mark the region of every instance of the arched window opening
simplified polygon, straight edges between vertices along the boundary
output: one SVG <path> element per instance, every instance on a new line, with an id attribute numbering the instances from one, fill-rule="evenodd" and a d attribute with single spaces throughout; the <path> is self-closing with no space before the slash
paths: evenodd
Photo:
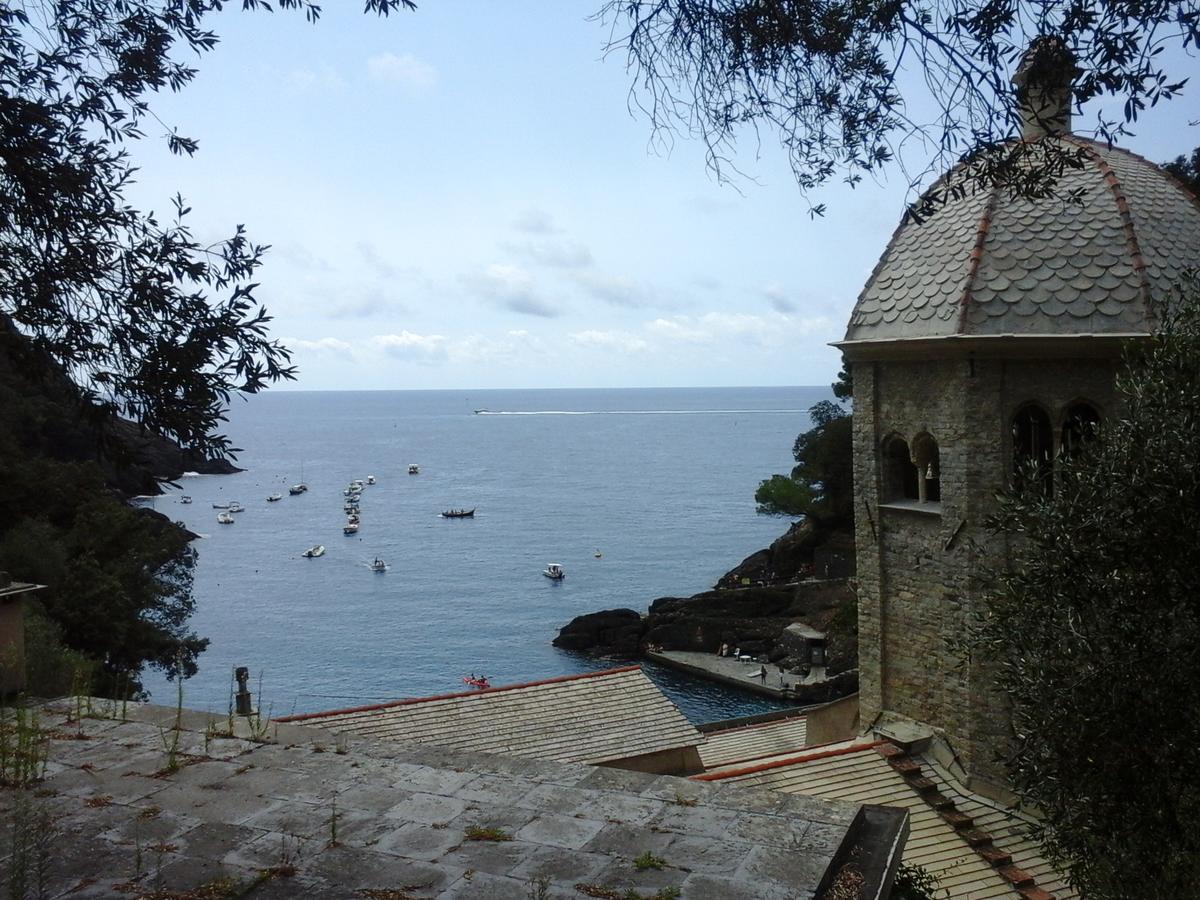
<path id="1" fill-rule="evenodd" d="M 1101 430 L 1101 418 L 1099 413 L 1091 404 L 1081 401 L 1073 404 L 1068 408 L 1061 434 L 1061 451 L 1064 456 L 1072 456 L 1085 446 L 1098 438 Z"/>
<path id="2" fill-rule="evenodd" d="M 1012 420 L 1013 474 L 1014 488 L 1019 491 L 1031 486 L 1047 493 L 1052 492 L 1052 475 L 1053 433 L 1049 417 L 1040 407 L 1029 405 L 1019 410 Z"/>
<path id="3" fill-rule="evenodd" d="M 884 500 L 889 501 L 903 499 L 919 500 L 918 474 L 916 466 L 911 458 L 907 442 L 898 435 L 894 435 L 885 441 L 883 452 Z"/>
<path id="4" fill-rule="evenodd" d="M 936 440 L 926 432 L 914 438 L 912 452 L 913 459 L 917 473 L 918 499 L 923 502 L 940 502 L 940 452 Z"/>

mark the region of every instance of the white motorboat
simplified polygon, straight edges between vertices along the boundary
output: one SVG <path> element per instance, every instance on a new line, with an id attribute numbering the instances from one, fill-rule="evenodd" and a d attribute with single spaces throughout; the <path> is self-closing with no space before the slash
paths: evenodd
<path id="1" fill-rule="evenodd" d="M 378 557 L 376 557 L 371 564 L 370 567 L 373 572 L 380 573 L 385 573 L 388 569 L 388 564 Z"/>
<path id="2" fill-rule="evenodd" d="M 276 502 L 282 500 L 282 495 L 278 493 L 274 493 L 266 497 L 267 502 Z"/>
<path id="3" fill-rule="evenodd" d="M 322 545 L 316 545 L 304 551 L 301 555 L 306 558 L 316 558 L 325 554 L 325 547 Z"/>
<path id="4" fill-rule="evenodd" d="M 193 502 L 191 497 L 188 495 L 183 495 L 180 499 L 180 503 L 185 504 L 190 504 Z"/>
<path id="5" fill-rule="evenodd" d="M 348 516 L 347 520 L 347 524 L 351 524 L 356 525 L 360 524 L 360 518 L 357 512 L 351 512 Z"/>
<path id="6" fill-rule="evenodd" d="M 418 464 L 413 463 L 408 465 L 408 474 L 412 475 L 419 474 L 420 468 Z"/>
<path id="7" fill-rule="evenodd" d="M 356 498 L 360 496 L 363 488 L 352 485 L 343 490 L 344 497 L 351 498 Z"/>
<path id="8" fill-rule="evenodd" d="M 565 576 L 565 572 L 560 564 L 556 563 L 549 563 L 542 574 L 547 577 L 553 580 L 562 580 Z"/>
<path id="9" fill-rule="evenodd" d="M 289 488 L 289 494 L 294 495 L 299 495 L 304 493 L 309 489 L 306 483 L 301 482 Z"/>
<path id="10" fill-rule="evenodd" d="M 374 475 L 368 475 L 366 479 L 366 485 L 373 485 L 376 483 L 376 479 Z"/>
<path id="11" fill-rule="evenodd" d="M 352 535 L 357 533 L 359 529 L 358 523 L 347 522 L 343 528 L 343 533 L 346 535 Z"/>
<path id="12" fill-rule="evenodd" d="M 230 505 L 229 503 L 213 503 L 212 506 L 213 509 L 224 510 L 228 510 Z"/>
<path id="13" fill-rule="evenodd" d="M 231 501 L 228 506 L 228 511 L 231 513 L 239 513 L 244 511 L 245 507 L 241 505 L 238 501 Z"/>
<path id="14" fill-rule="evenodd" d="M 226 511 L 218 514 L 217 521 L 220 524 L 233 524 L 235 520 L 234 516 L 230 512 Z"/>

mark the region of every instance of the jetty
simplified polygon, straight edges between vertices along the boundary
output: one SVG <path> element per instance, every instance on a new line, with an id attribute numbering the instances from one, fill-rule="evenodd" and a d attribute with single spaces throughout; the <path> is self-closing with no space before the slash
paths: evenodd
<path id="1" fill-rule="evenodd" d="M 825 666 L 813 665 L 807 676 L 781 670 L 770 662 L 745 655 L 735 657 L 699 652 L 655 649 L 644 651 L 647 659 L 695 676 L 719 682 L 786 702 L 807 704 L 823 702 L 849 692 L 843 688 L 850 682 L 857 683 L 857 672 L 845 673 L 829 677 Z M 760 673 L 765 665 L 767 673 L 764 680 Z"/>

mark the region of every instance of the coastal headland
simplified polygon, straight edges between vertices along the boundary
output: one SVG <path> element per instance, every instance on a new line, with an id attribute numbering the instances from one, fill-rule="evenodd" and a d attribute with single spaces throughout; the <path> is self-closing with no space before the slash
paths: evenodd
<path id="1" fill-rule="evenodd" d="M 652 601 L 646 614 L 630 608 L 609 609 L 578 616 L 562 628 L 553 643 L 561 649 L 620 659 L 651 659 L 690 673 L 745 689 L 807 704 L 832 700 L 857 690 L 857 617 L 855 592 L 846 577 L 816 577 L 813 566 L 821 548 L 842 545 L 840 534 L 819 531 L 806 523 L 796 523 L 767 549 L 754 553 L 720 579 L 714 589 L 688 597 L 661 597 Z M 814 655 L 815 635 L 821 650 Z"/>

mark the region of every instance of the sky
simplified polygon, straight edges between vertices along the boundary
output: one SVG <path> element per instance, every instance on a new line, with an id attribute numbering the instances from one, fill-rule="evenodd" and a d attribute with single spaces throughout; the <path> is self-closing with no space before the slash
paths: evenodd
<path id="1" fill-rule="evenodd" d="M 739 164 L 753 179 L 722 185 L 706 167 L 702 145 L 681 139 L 669 147 L 653 144 L 649 121 L 629 108 L 630 79 L 622 54 L 603 54 L 608 31 L 591 17 L 599 0 L 430 2 L 384 20 L 362 14 L 359 0 L 326 0 L 321 21 L 313 26 L 294 13 L 250 14 L 230 8 L 209 23 L 222 38 L 216 50 L 195 61 L 199 77 L 181 92 L 153 98 L 155 116 L 200 143 L 194 158 L 171 156 L 154 124 L 132 152 L 139 171 L 131 198 L 165 216 L 177 190 L 193 208 L 188 221 L 200 240 L 216 241 L 243 223 L 252 239 L 272 246 L 257 279 L 277 338 L 291 348 L 301 373 L 293 388 L 313 390 L 820 385 L 835 379 L 840 355 L 828 344 L 841 338 L 856 297 L 900 219 L 909 186 L 899 172 L 852 189 L 839 183 L 805 199 L 772 139 L 742 141 Z M 1128 147 L 1160 162 L 1200 145 L 1200 105 L 1189 95 L 1144 114 Z M 827 205 L 825 217 L 809 216 L 811 201 Z"/>

